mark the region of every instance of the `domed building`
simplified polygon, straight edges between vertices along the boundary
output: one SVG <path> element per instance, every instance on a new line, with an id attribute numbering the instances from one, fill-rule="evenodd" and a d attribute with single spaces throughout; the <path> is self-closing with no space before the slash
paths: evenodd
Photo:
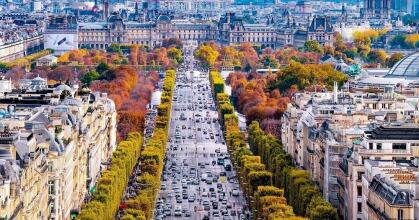
<path id="1" fill-rule="evenodd" d="M 370 89 L 375 89 L 383 91 L 385 87 L 393 87 L 395 92 L 409 96 L 415 96 L 419 95 L 416 86 L 419 81 L 419 52 L 416 52 L 408 56 L 407 56 L 395 64 L 389 71 L 386 75 L 380 77 L 376 76 L 364 77 L 359 78 L 358 80 L 352 83 L 352 89 L 360 91 L 366 91 Z"/>
<path id="2" fill-rule="evenodd" d="M 392 67 L 389 72 L 385 77 L 403 77 L 407 79 L 410 79 L 419 80 L 419 52 L 416 52 L 411 55 L 407 56 L 401 60 Z"/>

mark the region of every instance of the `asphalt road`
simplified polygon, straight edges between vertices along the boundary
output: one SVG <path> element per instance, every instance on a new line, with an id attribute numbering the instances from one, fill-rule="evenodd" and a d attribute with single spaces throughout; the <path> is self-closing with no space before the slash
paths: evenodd
<path id="1" fill-rule="evenodd" d="M 223 161 L 229 162 L 229 158 L 223 138 L 211 92 L 207 73 L 187 72 L 178 72 L 176 82 L 169 135 L 170 139 L 167 145 L 164 171 L 162 176 L 161 187 L 154 212 L 154 219 L 191 219 L 202 220 L 206 214 L 211 219 L 244 219 L 245 215 L 241 214 L 246 204 L 243 194 L 240 189 L 234 170 L 226 171 L 223 165 L 217 165 L 218 158 L 227 158 Z M 214 209 L 213 202 L 219 207 Z M 229 213 L 223 216 L 221 211 Z M 221 176 L 222 172 L 225 172 L 225 176 Z M 208 200 L 209 205 L 204 206 Z M 176 199 L 177 193 L 180 199 Z"/>

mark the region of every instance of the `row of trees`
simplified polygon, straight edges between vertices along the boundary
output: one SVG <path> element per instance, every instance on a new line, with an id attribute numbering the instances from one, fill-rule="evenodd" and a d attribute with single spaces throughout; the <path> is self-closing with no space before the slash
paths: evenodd
<path id="1" fill-rule="evenodd" d="M 152 212 L 156 197 L 160 184 L 160 176 L 163 169 L 163 161 L 168 133 L 171 106 L 171 102 L 173 94 L 175 74 L 174 70 L 167 70 L 164 83 L 162 97 L 162 103 L 158 108 L 158 115 L 156 119 L 156 126 L 153 134 L 142 151 L 141 148 L 143 139 L 140 133 L 135 132 L 129 133 L 126 140 L 120 142 L 118 148 L 113 154 L 111 165 L 109 169 L 103 172 L 102 176 L 98 182 L 97 190 L 93 195 L 92 201 L 84 205 L 79 215 L 79 219 L 87 220 L 92 219 L 113 219 L 117 212 L 127 183 L 133 168 L 139 157 L 141 161 L 141 175 L 137 177 L 140 186 L 139 193 L 136 197 L 126 201 L 127 209 L 124 210 L 124 214 L 121 219 L 126 220 L 131 219 L 139 220 L 152 219 Z"/>
<path id="2" fill-rule="evenodd" d="M 260 127 L 258 122 L 253 121 L 249 127 L 248 134 L 248 142 L 250 146 L 250 149 L 254 155 L 259 155 L 262 161 L 262 163 L 266 165 L 266 169 L 270 171 L 273 175 L 272 177 L 273 185 L 285 190 L 284 194 L 296 214 L 314 219 L 338 219 L 337 211 L 331 204 L 326 202 L 319 191 L 311 180 L 308 171 L 297 169 L 292 166 L 292 156 L 288 154 L 284 151 L 281 143 L 277 138 L 264 132 Z"/>
<path id="3" fill-rule="evenodd" d="M 314 52 L 321 55 L 327 55 L 335 57 L 337 59 L 342 59 L 347 63 L 354 63 L 355 58 L 360 58 L 365 62 L 367 67 L 380 65 L 386 67 L 392 67 L 396 62 L 402 58 L 401 54 L 397 53 L 390 56 L 382 49 L 371 49 L 375 46 L 381 46 L 385 40 L 386 30 L 378 30 L 366 29 L 368 30 L 354 32 L 353 37 L 353 43 L 344 42 L 343 38 L 338 32 L 335 36 L 334 47 L 326 46 L 322 46 L 316 41 L 307 41 L 304 46 L 304 50 L 310 52 Z M 418 40 L 419 42 L 418 36 L 414 35 L 409 35 L 407 36 L 403 36 L 397 37 L 392 40 L 393 44 L 398 44 L 402 42 L 407 45 L 415 45 Z"/>
<path id="4" fill-rule="evenodd" d="M 150 100 L 156 84 L 159 79 L 158 73 L 154 71 L 146 72 L 140 72 L 134 67 L 125 65 L 113 66 L 102 63 L 93 70 L 82 76 L 81 80 L 87 80 L 91 81 L 90 88 L 95 91 L 106 92 L 115 103 L 116 110 L 118 111 L 118 139 L 123 140 L 130 131 L 142 131 L 144 127 L 144 117 L 147 111 L 146 107 Z"/>
<path id="5" fill-rule="evenodd" d="M 218 68 L 223 65 L 224 66 L 234 67 L 235 70 L 239 70 L 247 72 L 254 71 L 259 68 L 278 68 L 282 64 L 287 64 L 291 61 L 295 61 L 303 63 L 317 63 L 321 55 L 317 53 L 309 51 L 299 51 L 293 48 L 284 48 L 277 50 L 275 50 L 268 48 L 261 50 L 256 46 L 254 46 L 249 43 L 245 43 L 238 46 L 220 46 L 214 42 L 207 42 L 199 46 L 193 55 L 206 67 L 213 67 Z"/>
<path id="6" fill-rule="evenodd" d="M 107 51 L 80 49 L 70 51 L 65 53 L 58 58 L 58 62 L 82 65 L 96 65 L 100 63 L 113 64 L 126 64 L 140 66 L 159 66 L 165 68 L 165 69 L 175 67 L 182 61 L 182 51 L 177 46 L 179 45 L 167 43 L 167 47 L 159 47 L 152 49 L 144 45 L 135 44 L 129 45 L 122 45 L 116 44 L 110 45 Z"/>
<path id="7" fill-rule="evenodd" d="M 405 34 L 401 34 L 403 35 L 398 35 L 394 36 L 390 42 L 390 45 L 393 47 L 405 49 L 419 48 L 419 34 L 411 34 L 407 35 Z"/>
<path id="8" fill-rule="evenodd" d="M 214 70 L 210 72 L 210 82 L 213 94 L 216 100 L 220 121 L 223 128 L 229 153 L 238 174 L 240 183 L 248 201 L 249 201 L 254 215 L 254 219 L 301 219 L 295 216 L 292 207 L 288 206 L 286 200 L 283 195 L 283 191 L 276 187 L 272 186 L 272 173 L 267 170 L 264 164 L 261 164 L 261 156 L 253 156 L 252 152 L 247 147 L 245 139 L 245 133 L 240 131 L 238 124 L 238 119 L 234 112 L 234 108 L 230 101 L 228 96 L 224 91 L 224 83 L 218 72 Z"/>
<path id="9" fill-rule="evenodd" d="M 140 156 L 141 164 L 141 174 L 138 178 L 139 186 L 140 184 L 139 194 L 135 197 L 126 201 L 126 205 L 128 209 L 124 212 L 124 216 L 120 219 L 124 220 L 133 219 L 142 219 L 142 215 L 143 213 L 146 219 L 152 219 L 152 212 L 154 208 L 155 199 L 160 187 L 160 179 L 163 169 L 166 145 L 168 138 L 168 133 L 170 118 L 171 107 L 175 81 L 175 70 L 168 70 L 166 73 L 166 77 L 164 81 L 163 90 L 161 98 L 161 103 L 158 107 L 158 113 L 154 130 L 152 137 L 149 139 Z"/>
<path id="10" fill-rule="evenodd" d="M 252 72 L 259 68 L 270 68 L 275 69 L 292 62 L 292 61 L 304 64 L 317 64 L 322 56 L 326 55 L 341 59 L 350 64 L 355 63 L 356 58 L 363 59 L 367 66 L 376 66 L 378 65 L 390 67 L 401 58 L 399 53 L 391 56 L 387 55 L 385 51 L 381 49 L 372 49 L 373 46 L 380 44 L 384 41 L 386 30 L 364 30 L 366 31 L 355 32 L 353 36 L 354 40 L 353 43 L 345 42 L 340 34 L 336 34 L 333 47 L 327 45 L 323 46 L 316 41 L 306 41 L 303 48 L 296 49 L 292 47 L 288 47 L 275 50 L 268 48 L 261 50 L 256 46 L 246 43 L 236 46 L 221 46 L 213 42 L 208 42 L 203 44 L 198 47 L 194 54 L 196 58 L 206 67 L 218 68 L 222 66 L 234 67 L 236 71 Z M 403 37 L 403 41 L 410 45 L 416 45 L 419 41 L 419 35 L 409 35 Z"/>
<path id="11" fill-rule="evenodd" d="M 47 55 L 52 53 L 52 50 L 48 49 L 46 49 L 32 54 L 22 58 L 16 59 L 10 62 L 4 63 L 0 63 L 0 70 L 3 71 L 8 70 L 14 67 L 25 67 L 32 64 L 32 62 L 39 58 Z"/>
<path id="12" fill-rule="evenodd" d="M 91 202 L 84 204 L 78 217 L 80 219 L 86 220 L 107 219 L 114 219 L 117 212 L 122 197 L 133 168 L 137 161 L 137 159 L 140 155 L 143 138 L 141 134 L 137 132 L 133 132 L 128 135 L 126 140 L 120 142 L 117 149 L 113 154 L 111 164 L 108 170 L 103 171 L 102 176 L 99 180 Z"/>

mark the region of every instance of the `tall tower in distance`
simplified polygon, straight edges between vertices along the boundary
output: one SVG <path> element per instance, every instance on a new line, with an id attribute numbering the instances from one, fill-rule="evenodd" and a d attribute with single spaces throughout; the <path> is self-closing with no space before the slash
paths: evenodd
<path id="1" fill-rule="evenodd" d="M 390 11 L 391 5 L 390 0 L 364 0 L 364 8 L 361 9 L 361 17 L 367 19 L 389 19 L 390 17 Z"/>
<path id="2" fill-rule="evenodd" d="M 103 0 L 103 19 L 106 21 L 108 19 L 109 15 L 109 0 Z"/>

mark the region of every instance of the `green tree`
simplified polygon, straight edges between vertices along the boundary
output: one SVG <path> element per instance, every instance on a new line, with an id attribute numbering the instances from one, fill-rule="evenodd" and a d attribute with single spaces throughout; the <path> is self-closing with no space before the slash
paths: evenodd
<path id="1" fill-rule="evenodd" d="M 117 44 L 111 44 L 109 47 L 108 45 L 107 52 L 116 53 L 121 53 L 121 46 Z"/>
<path id="2" fill-rule="evenodd" d="M 9 71 L 9 69 L 6 63 L 4 63 L 0 62 L 0 72 L 6 72 L 8 69 Z"/>
<path id="3" fill-rule="evenodd" d="M 110 66 L 108 64 L 104 63 L 100 63 L 96 68 L 96 72 L 100 74 L 102 74 L 106 71 L 110 70 Z"/>
<path id="4" fill-rule="evenodd" d="M 279 67 L 279 63 L 272 54 L 265 54 L 267 55 L 263 55 L 259 61 L 259 63 L 263 65 L 263 67 L 268 68 L 273 68 L 275 69 Z"/>
<path id="5" fill-rule="evenodd" d="M 391 39 L 390 44 L 392 47 L 401 48 L 408 48 L 408 47 L 405 41 L 406 39 L 406 35 L 402 34 L 401 34 L 395 36 Z"/>
<path id="6" fill-rule="evenodd" d="M 323 48 L 321 46 L 318 41 L 312 40 L 310 41 L 306 41 L 304 45 L 304 49 L 309 52 L 314 52 L 319 54 L 323 54 L 324 52 Z"/>
<path id="7" fill-rule="evenodd" d="M 89 86 L 90 86 L 91 82 L 95 80 L 98 80 L 100 78 L 100 74 L 98 72 L 94 71 L 91 71 L 87 73 L 81 77 L 80 81 L 85 84 Z"/>

